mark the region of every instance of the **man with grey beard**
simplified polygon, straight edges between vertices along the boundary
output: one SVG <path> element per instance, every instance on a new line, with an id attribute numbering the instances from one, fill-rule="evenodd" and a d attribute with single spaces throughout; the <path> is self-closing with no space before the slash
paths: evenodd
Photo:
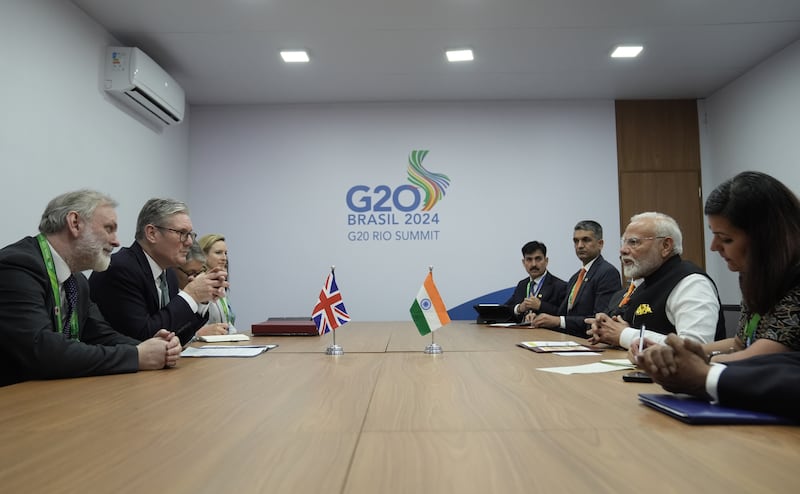
<path id="1" fill-rule="evenodd" d="M 631 349 L 634 357 L 638 350 L 640 328 L 645 327 L 644 336 L 648 343 L 662 343 L 668 334 L 676 333 L 681 337 L 705 343 L 724 338 L 725 332 L 723 315 L 716 287 L 706 273 L 689 261 L 682 260 L 682 234 L 674 219 L 662 213 L 647 212 L 633 216 L 622 237 L 620 252 L 624 276 L 628 279 L 643 280 L 629 295 L 621 314 L 612 317 L 602 312 L 585 321 L 592 326 L 587 332 L 593 343 L 604 343 Z"/>
<path id="2" fill-rule="evenodd" d="M 95 304 L 90 300 L 88 282 L 81 272 L 87 270 L 103 271 L 108 267 L 112 250 L 119 245 L 116 234 L 117 230 L 116 202 L 107 196 L 87 189 L 63 194 L 50 201 L 42 215 L 37 236 L 25 238 L 0 250 L 0 339 L 0 386 L 36 379 L 66 378 L 152 370 L 175 366 L 182 348 L 174 333 L 162 329 L 154 337 L 141 342 L 118 333 L 104 320 Z"/>

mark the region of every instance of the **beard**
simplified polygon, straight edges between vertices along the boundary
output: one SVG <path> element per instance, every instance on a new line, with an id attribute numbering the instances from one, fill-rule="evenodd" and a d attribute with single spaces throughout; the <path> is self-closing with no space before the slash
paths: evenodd
<path id="1" fill-rule="evenodd" d="M 89 269 L 96 271 L 104 271 L 110 266 L 110 256 L 105 250 L 106 244 L 93 232 L 87 229 L 78 240 L 74 252 L 74 259 L 79 266 L 81 271 Z"/>
<path id="2" fill-rule="evenodd" d="M 628 260 L 633 264 L 623 264 L 623 274 L 626 278 L 631 280 L 645 277 L 649 275 L 657 269 L 659 265 L 657 259 L 647 258 L 633 259 L 628 257 L 623 259 L 623 261 Z"/>

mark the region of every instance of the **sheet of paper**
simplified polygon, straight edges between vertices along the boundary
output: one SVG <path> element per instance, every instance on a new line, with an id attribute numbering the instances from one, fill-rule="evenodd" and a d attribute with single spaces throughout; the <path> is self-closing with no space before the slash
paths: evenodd
<path id="1" fill-rule="evenodd" d="M 183 350 L 181 354 L 182 357 L 252 357 L 260 354 L 272 348 L 278 347 L 275 345 L 253 345 L 231 346 L 221 346 L 207 345 L 200 347 L 188 347 Z"/>
<path id="2" fill-rule="evenodd" d="M 622 359 L 604 359 L 600 361 L 606 364 L 619 366 L 628 369 L 636 369 L 635 365 L 630 362 L 626 357 Z"/>
<path id="3" fill-rule="evenodd" d="M 233 334 L 213 335 L 197 336 L 197 340 L 205 342 L 226 342 L 243 341 L 247 341 L 251 339 L 248 335 L 240 333 L 235 333 Z"/>
<path id="4" fill-rule="evenodd" d="M 601 353 L 595 352 L 554 352 L 551 354 L 555 355 L 572 357 L 576 357 L 596 355 L 601 355 Z"/>
<path id="5" fill-rule="evenodd" d="M 584 374 L 599 373 L 615 371 L 626 370 L 626 368 L 618 365 L 608 364 L 601 362 L 593 363 L 575 366 L 554 367 L 546 368 L 539 368 L 538 370 L 566 375 L 573 374 Z"/>
<path id="6" fill-rule="evenodd" d="M 517 323 L 511 322 L 509 323 L 494 323 L 487 325 L 490 327 L 514 327 L 520 325 Z"/>

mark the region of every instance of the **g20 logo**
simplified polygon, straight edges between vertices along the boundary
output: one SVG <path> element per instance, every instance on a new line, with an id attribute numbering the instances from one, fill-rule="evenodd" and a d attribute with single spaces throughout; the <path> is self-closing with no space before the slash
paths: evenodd
<path id="1" fill-rule="evenodd" d="M 418 188 L 411 185 L 401 185 L 392 190 L 388 185 L 378 185 L 372 190 L 367 185 L 355 185 L 348 190 L 346 197 L 347 208 L 356 213 L 377 212 L 389 212 L 395 210 L 402 212 L 410 212 L 418 209 L 422 201 L 421 195 Z"/>

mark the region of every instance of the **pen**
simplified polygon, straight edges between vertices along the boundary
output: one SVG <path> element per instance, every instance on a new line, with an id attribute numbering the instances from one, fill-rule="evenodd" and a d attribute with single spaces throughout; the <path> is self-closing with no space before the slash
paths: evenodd
<path id="1" fill-rule="evenodd" d="M 641 354 L 643 350 L 643 342 L 644 336 L 645 326 L 643 323 L 640 329 L 638 353 Z"/>

